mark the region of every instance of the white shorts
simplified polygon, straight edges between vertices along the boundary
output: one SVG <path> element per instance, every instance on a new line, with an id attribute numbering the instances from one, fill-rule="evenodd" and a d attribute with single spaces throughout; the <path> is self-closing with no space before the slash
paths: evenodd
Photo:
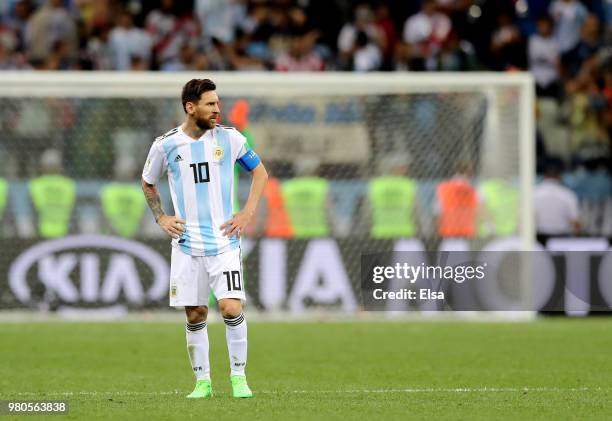
<path id="1" fill-rule="evenodd" d="M 228 252 L 213 256 L 192 256 L 183 252 L 178 248 L 173 247 L 171 258 L 170 285 L 170 306 L 174 307 L 185 306 L 208 306 L 210 291 L 212 290 L 217 300 L 228 298 L 236 298 L 244 301 L 246 297 L 242 281 L 242 270 L 240 248 L 235 249 Z"/>

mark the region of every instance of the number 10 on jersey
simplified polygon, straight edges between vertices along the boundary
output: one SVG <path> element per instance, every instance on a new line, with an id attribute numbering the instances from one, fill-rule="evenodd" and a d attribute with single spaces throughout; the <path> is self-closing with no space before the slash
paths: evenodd
<path id="1" fill-rule="evenodd" d="M 193 172 L 194 178 L 194 182 L 197 183 L 210 182 L 209 173 L 209 167 L 208 162 L 202 162 L 195 164 L 197 163 L 190 164 L 190 169 L 191 167 Z"/>

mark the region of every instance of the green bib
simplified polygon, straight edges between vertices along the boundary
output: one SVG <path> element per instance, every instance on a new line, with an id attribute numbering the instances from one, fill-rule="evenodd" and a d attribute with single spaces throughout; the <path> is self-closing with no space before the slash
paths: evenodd
<path id="1" fill-rule="evenodd" d="M 303 177 L 290 180 L 284 183 L 282 187 L 282 191 L 286 209 L 293 228 L 295 238 L 304 238 L 323 237 L 328 236 L 330 231 L 327 220 L 326 205 L 329 186 L 327 180 L 317 177 Z"/>
<path id="2" fill-rule="evenodd" d="M 5 179 L 1 178 L 0 179 L 0 219 L 1 219 L 4 213 L 6 206 L 8 198 L 8 183 Z"/>
<path id="3" fill-rule="evenodd" d="M 417 183 L 410 179 L 404 177 L 386 176 L 374 179 L 369 184 L 369 189 L 368 194 L 372 209 L 372 216 L 371 237 L 377 239 L 383 239 L 407 237 L 414 237 L 416 234 L 416 228 L 413 218 L 413 211 L 417 190 Z"/>
<path id="4" fill-rule="evenodd" d="M 70 219 L 75 202 L 76 196 L 76 185 L 75 181 L 67 177 L 60 175 L 46 175 L 31 180 L 29 184 L 29 189 L 33 203 L 38 215 L 38 222 L 39 234 L 44 238 L 51 238 L 60 237 L 65 235 L 69 232 Z"/>
<path id="5" fill-rule="evenodd" d="M 101 198 L 103 213 L 106 218 L 115 232 L 124 237 L 130 238 L 136 236 L 140 230 L 141 221 L 145 211 L 145 199 L 140 187 L 134 184 L 124 183 L 111 183 L 104 187 L 101 192 Z"/>
<path id="6" fill-rule="evenodd" d="M 480 232 L 481 236 L 495 235 L 498 236 L 508 236 L 516 234 L 518 226 L 519 198 L 519 194 L 518 190 L 502 180 L 496 179 L 492 179 L 483 182 L 480 186 L 480 191 L 483 197 L 488 213 L 492 220 L 494 227 L 493 233 L 484 223 L 480 227 Z"/>

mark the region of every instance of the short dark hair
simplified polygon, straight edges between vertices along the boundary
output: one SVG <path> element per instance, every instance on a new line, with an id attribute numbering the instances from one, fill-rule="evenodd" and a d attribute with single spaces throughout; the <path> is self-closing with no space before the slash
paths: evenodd
<path id="1" fill-rule="evenodd" d="M 545 168 L 545 176 L 549 178 L 559 178 L 562 174 L 565 169 L 564 163 L 562 159 L 556 156 L 551 156 L 546 159 Z"/>
<path id="2" fill-rule="evenodd" d="M 554 25 L 554 21 L 552 17 L 551 16 L 547 14 L 542 14 L 544 15 L 539 16 L 536 22 L 538 23 L 543 22 L 545 22 L 551 25 L 551 26 Z"/>
<path id="3" fill-rule="evenodd" d="M 209 79 L 192 79 L 184 85 L 181 96 L 183 108 L 186 113 L 186 102 L 192 102 L 197 103 L 203 93 L 216 90 L 216 86 L 214 82 Z"/>

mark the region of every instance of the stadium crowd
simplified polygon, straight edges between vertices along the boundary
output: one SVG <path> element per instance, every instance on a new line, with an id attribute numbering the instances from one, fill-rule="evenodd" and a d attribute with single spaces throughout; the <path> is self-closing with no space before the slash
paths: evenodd
<path id="1" fill-rule="evenodd" d="M 592 61 L 611 34 L 612 8 L 608 0 L 422 0 L 409 2 L 340 0 L 324 2 L 309 0 L 156 0 L 3 0 L 0 4 L 0 69 L 95 70 L 273 70 L 289 71 L 348 70 L 362 71 L 385 70 L 502 70 L 530 68 L 536 75 L 541 93 L 550 95 L 562 81 L 577 77 L 585 67 L 596 65 Z"/>
<path id="2" fill-rule="evenodd" d="M 419 0 L 402 2 L 379 0 L 364 1 L 264 0 L 2 0 L 0 4 L 0 70 L 150 70 L 173 71 L 189 70 L 364 71 L 412 71 L 529 70 L 536 76 L 538 96 L 556 100 L 539 107 L 541 125 L 548 129 L 539 134 L 539 160 L 546 160 L 549 134 L 561 123 L 569 134 L 569 146 L 552 144 L 553 153 L 563 155 L 572 169 L 586 161 L 596 161 L 610 167 L 612 84 L 612 2 L 607 0 Z"/>

